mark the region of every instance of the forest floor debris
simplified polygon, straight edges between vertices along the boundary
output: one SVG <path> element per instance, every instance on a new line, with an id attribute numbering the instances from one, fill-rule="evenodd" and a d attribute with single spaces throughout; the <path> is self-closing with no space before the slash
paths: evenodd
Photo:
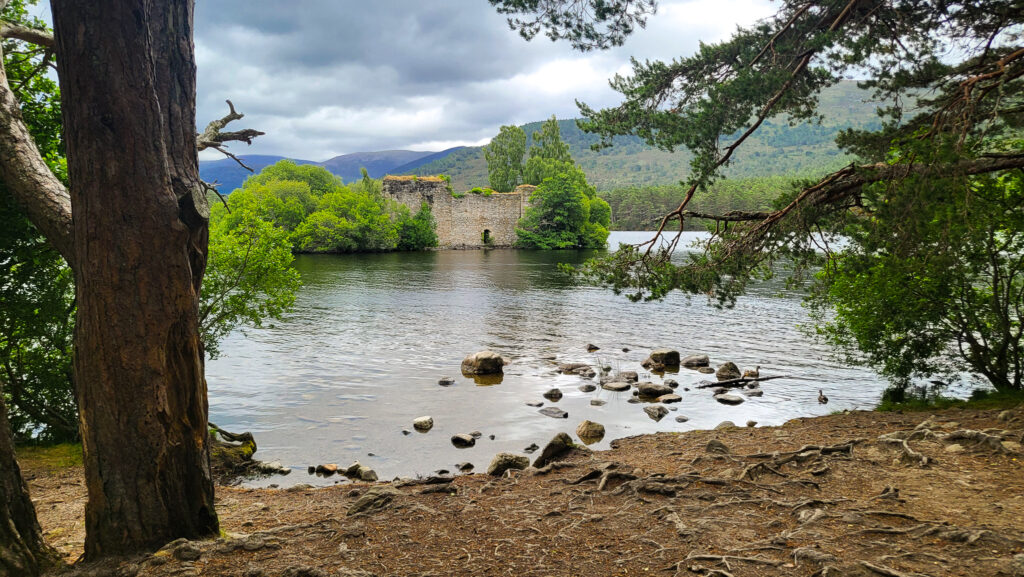
<path id="1" fill-rule="evenodd" d="M 648 435 L 617 440 L 608 452 L 573 451 L 554 468 L 509 472 L 507 476 L 461 475 L 434 492 L 413 483 L 348 484 L 324 488 L 258 489 L 219 487 L 217 500 L 224 536 L 216 540 L 170 543 L 162 551 L 113 564 L 72 566 L 70 575 L 117 576 L 221 575 L 242 577 L 321 576 L 574 575 L 748 577 L 783 576 L 901 577 L 950 575 L 1024 577 L 1024 408 L 1007 412 L 952 409 L 927 413 L 858 412 L 795 420 L 780 427 L 737 428 Z M 85 498 L 81 467 L 54 469 L 28 461 L 22 464 L 46 536 L 71 562 L 80 556 L 84 537 L 82 512 Z"/>

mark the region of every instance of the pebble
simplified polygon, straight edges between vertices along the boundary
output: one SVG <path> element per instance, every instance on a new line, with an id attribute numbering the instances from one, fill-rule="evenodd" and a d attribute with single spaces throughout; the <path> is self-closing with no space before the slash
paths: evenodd
<path id="1" fill-rule="evenodd" d="M 690 419 L 689 418 L 683 415 L 679 415 L 675 417 L 676 422 L 682 423 L 686 422 Z"/>
<path id="2" fill-rule="evenodd" d="M 461 433 L 463 434 L 458 434 L 451 437 L 451 442 L 455 447 L 460 448 L 466 448 L 471 447 L 475 445 L 476 439 L 469 434 Z"/>
<path id="3" fill-rule="evenodd" d="M 443 377 L 437 382 L 441 386 L 451 386 L 455 384 L 455 379 L 451 377 Z"/>
<path id="4" fill-rule="evenodd" d="M 749 427 L 754 427 L 758 424 L 757 421 L 752 420 L 748 420 L 746 423 L 746 426 Z"/>
<path id="5" fill-rule="evenodd" d="M 590 405 L 595 406 L 602 406 L 606 404 L 606 401 L 599 399 L 591 399 L 590 404 Z"/>
<path id="6" fill-rule="evenodd" d="M 544 415 L 554 418 L 568 418 L 568 413 L 560 409 L 553 407 L 547 407 L 540 410 L 539 412 Z"/>
<path id="7" fill-rule="evenodd" d="M 588 393 L 597 390 L 597 386 L 593 384 L 588 383 L 581 385 L 578 387 L 581 392 Z"/>
<path id="8" fill-rule="evenodd" d="M 423 432 L 429 431 L 434 425 L 433 419 L 429 416 L 422 416 L 413 420 L 413 427 L 417 430 Z"/>
<path id="9" fill-rule="evenodd" d="M 557 401 L 563 397 L 563 393 L 557 388 L 553 388 L 542 394 L 542 396 L 552 401 Z"/>
<path id="10" fill-rule="evenodd" d="M 663 417 L 667 415 L 669 411 L 666 407 L 659 405 L 655 405 L 653 406 L 649 406 L 644 408 L 645 413 L 653 420 L 660 421 Z"/>
<path id="11" fill-rule="evenodd" d="M 528 406 L 529 406 L 537 408 L 541 407 L 545 404 L 544 403 L 539 401 L 530 401 L 532 402 L 528 402 L 524 403 Z"/>

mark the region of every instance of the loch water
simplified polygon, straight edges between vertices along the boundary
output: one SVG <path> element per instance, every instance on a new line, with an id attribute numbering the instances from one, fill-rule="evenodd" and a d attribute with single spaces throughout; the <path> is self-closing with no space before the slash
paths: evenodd
<path id="1" fill-rule="evenodd" d="M 872 371 L 843 365 L 799 328 L 810 323 L 799 293 L 788 291 L 781 281 L 757 285 L 731 309 L 717 309 L 705 298 L 674 294 L 660 302 L 634 303 L 606 289 L 574 285 L 556 265 L 580 263 L 598 251 L 525 251 L 498 249 L 350 255 L 301 255 L 293 263 L 303 280 L 293 313 L 267 327 L 235 331 L 222 342 L 222 356 L 207 363 L 211 421 L 230 431 L 252 431 L 259 445 L 258 458 L 294 468 L 292 475 L 261 480 L 253 484 L 338 483 L 342 479 L 307 476 L 306 467 L 326 462 L 346 466 L 356 459 L 377 471 L 381 478 L 422 475 L 471 461 L 481 473 L 498 451 L 520 453 L 532 442 L 542 446 L 558 431 L 572 434 L 585 418 L 605 425 L 606 436 L 592 448 L 606 448 L 612 439 L 646 433 L 710 428 L 725 420 L 774 426 L 792 418 L 874 406 L 886 384 Z M 631 392 L 580 392 L 579 385 L 597 381 L 555 372 L 558 362 L 583 362 L 641 373 L 641 380 L 662 381 L 659 375 L 646 375 L 639 363 L 655 348 L 674 348 L 683 355 L 708 354 L 713 366 L 731 360 L 744 370 L 760 365 L 761 376 L 788 375 L 762 384 L 763 394 L 734 407 L 721 404 L 694 384 L 713 376 L 686 369 L 664 375 L 679 382 L 682 399 L 660 423 L 650 419 L 640 404 L 628 403 Z M 460 363 L 467 354 L 486 349 L 496 351 L 509 361 L 500 383 L 478 384 L 460 373 Z M 484 433 L 473 448 L 457 449 L 450 442 L 451 435 L 474 431 Z M 609 241 L 612 246 L 649 239 L 652 233 L 613 232 Z M 568 419 L 552 419 L 525 403 L 540 401 L 568 412 Z M 425 434 L 413 431 L 413 418 L 431 415 L 435 427 Z M 565 395 L 554 404 L 541 395 L 555 386 Z M 831 403 L 818 405 L 818 388 L 825 389 Z M 439 378 L 455 377 L 455 386 L 438 386 Z M 688 232 L 681 246 L 702 235 Z M 591 399 L 605 400 L 604 406 L 591 406 Z M 588 343 L 600 348 L 587 353 Z"/>

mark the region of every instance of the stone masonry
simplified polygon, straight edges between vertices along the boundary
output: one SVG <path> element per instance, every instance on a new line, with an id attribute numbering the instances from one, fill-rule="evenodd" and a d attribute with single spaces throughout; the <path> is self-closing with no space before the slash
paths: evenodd
<path id="1" fill-rule="evenodd" d="M 428 202 L 437 225 L 439 248 L 511 247 L 516 241 L 515 227 L 522 216 L 534 187 L 527 185 L 520 186 L 513 193 L 495 193 L 488 195 L 468 193 L 456 198 L 450 190 L 448 182 L 438 177 L 389 176 L 383 178 L 383 193 L 385 197 L 405 205 L 414 213 L 419 210 L 423 202 Z M 485 236 L 490 240 L 490 245 L 484 243 Z"/>

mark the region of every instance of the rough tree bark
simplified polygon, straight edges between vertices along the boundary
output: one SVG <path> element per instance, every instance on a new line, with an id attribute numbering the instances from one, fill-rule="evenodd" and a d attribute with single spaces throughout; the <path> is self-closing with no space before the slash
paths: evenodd
<path id="1" fill-rule="evenodd" d="M 0 521 L 0 565 L 0 577 L 18 577 L 36 575 L 45 569 L 59 562 L 58 554 L 44 542 L 27 487 L 22 477 L 16 459 L 2 394 L 0 394 Z"/>
<path id="2" fill-rule="evenodd" d="M 77 309 L 75 368 L 89 500 L 86 509 L 86 559 L 156 548 L 177 537 L 204 537 L 218 532 L 209 462 L 206 389 L 203 353 L 198 330 L 198 295 L 206 263 L 208 206 L 199 179 L 195 132 L 195 65 L 192 39 L 193 4 L 192 0 L 113 0 L 102 2 L 52 1 L 70 182 Z"/>

